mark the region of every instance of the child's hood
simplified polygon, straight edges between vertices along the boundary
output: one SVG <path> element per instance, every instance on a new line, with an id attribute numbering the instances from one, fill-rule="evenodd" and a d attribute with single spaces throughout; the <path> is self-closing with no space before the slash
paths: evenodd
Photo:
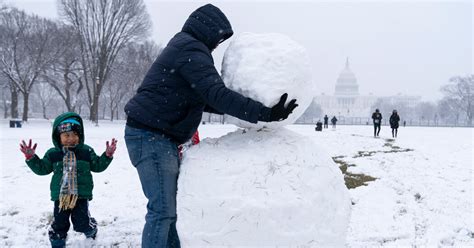
<path id="1" fill-rule="evenodd" d="M 70 118 L 74 118 L 76 120 L 80 123 L 80 127 L 79 140 L 80 138 L 79 144 L 83 144 L 85 139 L 84 132 L 83 121 L 81 117 L 77 114 L 73 112 L 66 112 L 56 117 L 56 118 L 53 123 L 52 136 L 53 143 L 55 147 L 60 148 L 61 146 L 60 138 L 59 133 L 57 130 L 60 123 L 65 120 Z"/>

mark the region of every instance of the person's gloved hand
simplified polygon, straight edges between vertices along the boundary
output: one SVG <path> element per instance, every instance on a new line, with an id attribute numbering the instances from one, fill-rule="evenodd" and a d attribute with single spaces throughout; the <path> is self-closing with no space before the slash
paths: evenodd
<path id="1" fill-rule="evenodd" d="M 271 108 L 270 119 L 269 121 L 281 121 L 287 119 L 288 117 L 292 112 L 298 105 L 297 103 L 296 105 L 296 99 L 292 99 L 288 104 L 286 108 L 285 107 L 285 103 L 288 97 L 288 93 L 284 93 L 281 97 L 279 102 Z"/>
<path id="2" fill-rule="evenodd" d="M 109 141 L 106 142 L 106 150 L 105 152 L 107 157 L 112 158 L 114 153 L 116 149 L 117 140 L 114 138 L 113 138 L 109 146 Z"/>
<path id="3" fill-rule="evenodd" d="M 20 150 L 24 155 L 26 160 L 29 160 L 34 157 L 35 153 L 35 150 L 37 146 L 37 143 L 35 143 L 32 147 L 32 141 L 30 138 L 28 146 L 24 140 L 23 139 L 21 144 L 20 142 Z"/>

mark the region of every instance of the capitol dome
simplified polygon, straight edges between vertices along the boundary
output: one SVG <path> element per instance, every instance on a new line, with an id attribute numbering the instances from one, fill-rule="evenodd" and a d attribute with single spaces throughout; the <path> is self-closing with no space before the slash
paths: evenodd
<path id="1" fill-rule="evenodd" d="M 349 60 L 347 57 L 345 67 L 338 77 L 337 82 L 335 88 L 335 93 L 336 97 L 337 95 L 350 96 L 359 95 L 357 80 L 353 72 L 350 70 L 349 65 Z"/>

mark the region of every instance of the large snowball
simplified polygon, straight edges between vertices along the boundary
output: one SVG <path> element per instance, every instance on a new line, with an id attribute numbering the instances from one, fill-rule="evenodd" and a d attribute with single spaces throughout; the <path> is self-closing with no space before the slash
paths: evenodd
<path id="1" fill-rule="evenodd" d="M 310 61 L 306 51 L 303 47 L 288 37 L 281 34 L 260 34 L 244 33 L 231 42 L 225 53 L 222 66 L 222 73 L 223 79 L 227 87 L 244 95 L 253 99 L 261 102 L 268 107 L 271 107 L 277 103 L 284 92 L 289 94 L 288 101 L 292 99 L 297 99 L 298 106 L 286 121 L 278 122 L 269 123 L 261 122 L 254 124 L 239 120 L 233 117 L 228 117 L 228 121 L 242 127 L 276 127 L 291 124 L 299 118 L 310 104 L 314 95 L 314 87 L 311 75 Z"/>
<path id="2" fill-rule="evenodd" d="M 278 130 L 266 129 L 259 131 L 254 129 L 237 131 L 217 139 L 206 139 L 186 152 L 180 171 L 177 202 L 178 210 L 178 230 L 182 244 L 186 247 L 265 247 L 269 246 L 292 247 L 341 247 L 345 245 L 346 232 L 350 217 L 350 200 L 348 191 L 344 184 L 342 173 L 324 150 L 307 138 L 284 128 Z"/>

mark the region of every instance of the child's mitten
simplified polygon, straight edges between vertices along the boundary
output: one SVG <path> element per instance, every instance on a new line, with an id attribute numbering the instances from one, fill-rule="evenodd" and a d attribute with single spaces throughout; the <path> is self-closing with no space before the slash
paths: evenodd
<path id="1" fill-rule="evenodd" d="M 113 138 L 109 146 L 109 141 L 106 142 L 106 152 L 105 152 L 107 157 L 112 158 L 114 153 L 116 149 L 117 140 L 114 138 Z"/>
<path id="2" fill-rule="evenodd" d="M 35 150 L 37 146 L 36 142 L 32 147 L 32 141 L 30 138 L 28 146 L 24 140 L 23 139 L 21 144 L 20 142 L 20 150 L 24 155 L 27 161 L 34 157 L 35 153 Z"/>

